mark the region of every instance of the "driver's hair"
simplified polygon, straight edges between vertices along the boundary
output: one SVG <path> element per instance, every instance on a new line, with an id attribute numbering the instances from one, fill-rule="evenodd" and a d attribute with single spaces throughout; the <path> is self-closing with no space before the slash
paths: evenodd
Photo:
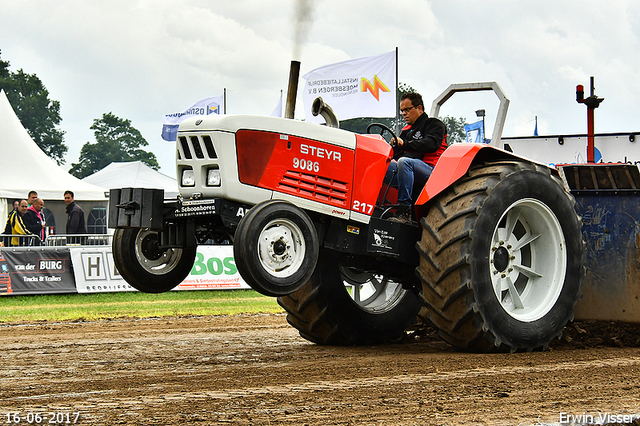
<path id="1" fill-rule="evenodd" d="M 424 111 L 424 105 L 422 97 L 420 94 L 414 92 L 410 92 L 402 95 L 401 100 L 408 99 L 412 102 L 412 106 L 417 107 L 417 106 L 421 106 Z"/>

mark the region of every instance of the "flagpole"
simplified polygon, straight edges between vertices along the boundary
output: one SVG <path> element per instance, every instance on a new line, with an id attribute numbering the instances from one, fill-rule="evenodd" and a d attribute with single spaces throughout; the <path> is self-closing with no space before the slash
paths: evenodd
<path id="1" fill-rule="evenodd" d="M 396 82 L 395 99 L 396 121 L 396 133 L 399 134 L 400 126 L 399 101 L 398 103 L 399 82 L 398 69 L 398 47 L 396 47 Z"/>
<path id="2" fill-rule="evenodd" d="M 223 91 L 223 105 L 224 113 L 226 116 L 227 112 L 227 108 L 226 104 L 227 96 L 226 88 L 224 88 Z"/>

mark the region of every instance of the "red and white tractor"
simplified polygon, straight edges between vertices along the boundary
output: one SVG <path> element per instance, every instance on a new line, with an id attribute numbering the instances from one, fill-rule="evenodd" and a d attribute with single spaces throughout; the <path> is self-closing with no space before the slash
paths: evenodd
<path id="1" fill-rule="evenodd" d="M 557 170 L 486 144 L 454 144 L 445 151 L 424 188 L 417 189 L 413 224 L 396 223 L 387 219 L 394 206 L 394 192 L 382 185 L 393 151 L 380 134 L 356 134 L 332 127 L 336 121 L 329 107 L 319 100 L 314 108 L 327 119 L 327 126 L 281 118 L 258 116 L 211 116 L 183 121 L 177 137 L 177 174 L 181 198 L 164 202 L 162 191 L 134 188 L 111 190 L 109 224 L 114 229 L 113 258 L 124 280 L 144 292 L 166 292 L 179 284 L 192 268 L 198 243 L 233 244 L 236 266 L 248 285 L 263 294 L 276 297 L 286 311 L 288 322 L 310 341 L 335 345 L 371 345 L 399 338 L 408 329 L 425 322 L 436 327 L 443 339 L 459 349 L 471 351 L 513 351 L 545 348 L 572 318 L 584 273 L 581 222 L 575 203 Z"/>

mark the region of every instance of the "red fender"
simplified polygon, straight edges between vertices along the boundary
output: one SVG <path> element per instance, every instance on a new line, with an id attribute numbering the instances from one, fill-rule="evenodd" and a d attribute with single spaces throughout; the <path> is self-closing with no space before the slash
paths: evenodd
<path id="1" fill-rule="evenodd" d="M 468 170 L 481 150 L 483 158 L 506 158 L 525 159 L 490 145 L 482 144 L 457 143 L 448 147 L 438 161 L 425 186 L 421 192 L 415 204 L 418 205 L 423 205 L 443 191 L 467 173 Z"/>

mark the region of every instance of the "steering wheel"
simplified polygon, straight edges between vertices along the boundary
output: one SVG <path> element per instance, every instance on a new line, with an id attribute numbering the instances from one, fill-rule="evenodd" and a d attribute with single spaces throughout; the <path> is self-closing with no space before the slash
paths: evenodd
<path id="1" fill-rule="evenodd" d="M 397 141 L 398 139 L 396 135 L 393 130 L 386 125 L 381 123 L 372 123 L 368 125 L 366 130 L 368 134 L 376 134 L 376 132 L 373 132 L 372 129 L 377 127 L 381 129 L 380 130 L 378 134 L 381 136 L 386 132 L 390 133 L 392 137 L 393 138 Z"/>

